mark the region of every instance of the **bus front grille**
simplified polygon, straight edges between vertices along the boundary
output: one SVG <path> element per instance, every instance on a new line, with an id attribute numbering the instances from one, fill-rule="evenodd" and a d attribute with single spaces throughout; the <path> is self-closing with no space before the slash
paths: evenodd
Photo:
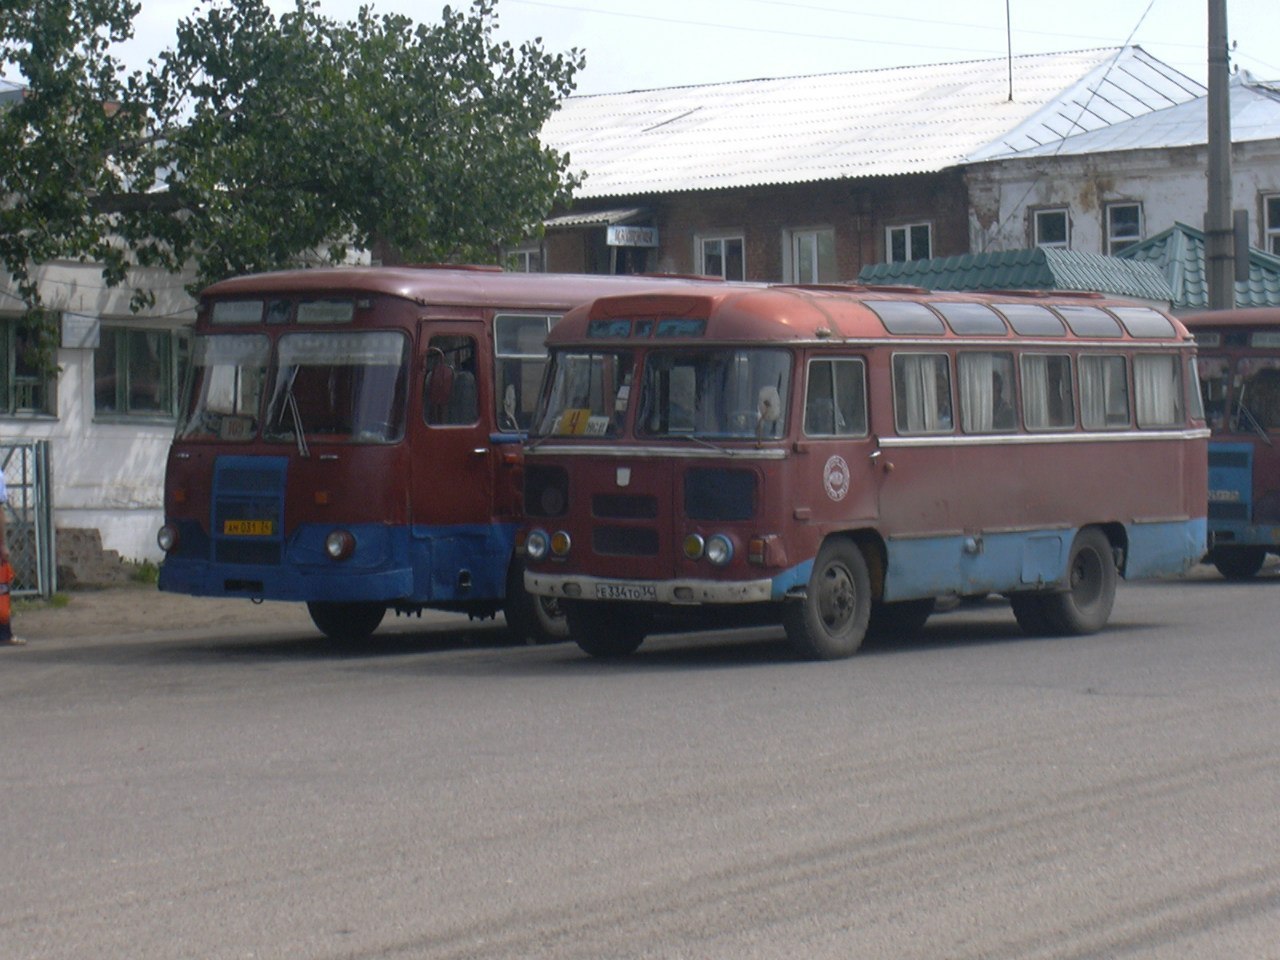
<path id="1" fill-rule="evenodd" d="M 614 556 L 657 556 L 659 551 L 659 538 L 656 529 L 645 527 L 630 527 L 601 525 L 595 527 L 592 532 L 592 547 L 596 554 Z"/>

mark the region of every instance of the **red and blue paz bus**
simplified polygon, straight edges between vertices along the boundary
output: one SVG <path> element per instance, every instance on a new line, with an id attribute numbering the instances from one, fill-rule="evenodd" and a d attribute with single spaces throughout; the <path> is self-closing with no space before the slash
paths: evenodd
<path id="1" fill-rule="evenodd" d="M 1100 630 L 1110 616 L 1117 579 L 1183 573 L 1204 555 L 1207 436 L 1194 370 L 1194 341 L 1177 321 L 1149 307 L 1086 295 L 938 294 L 900 289 L 775 287 L 605 298 L 571 312 L 549 334 L 550 364 L 526 449 L 526 585 L 533 594 L 561 600 L 572 639 L 593 656 L 619 656 L 636 650 L 655 620 L 700 610 L 721 623 L 750 605 L 781 621 L 801 656 L 830 659 L 854 653 L 868 629 L 908 631 L 922 627 L 939 597 L 1007 593 L 1019 624 L 1030 634 L 1079 634 Z"/>
<path id="2" fill-rule="evenodd" d="M 1249 579 L 1260 570 L 1268 553 L 1280 553 L 1280 308 L 1266 307 L 1203 312 L 1180 317 L 1196 339 L 1199 347 L 1198 369 L 1206 414 L 1212 434 L 1209 446 L 1208 559 L 1228 579 Z"/>
<path id="3" fill-rule="evenodd" d="M 605 294 L 667 287 L 671 278 L 521 274 L 481 268 L 336 268 L 246 276 L 213 284 L 201 296 L 184 403 L 167 464 L 160 589 L 174 593 L 306 602 L 317 627 L 331 638 L 358 639 L 372 634 L 389 608 L 408 613 L 430 607 L 489 617 L 502 608 L 513 631 L 544 640 L 565 633 L 552 604 L 531 601 L 512 562 L 514 534 L 521 515 L 522 445 L 544 370 L 546 333 L 570 307 Z"/>

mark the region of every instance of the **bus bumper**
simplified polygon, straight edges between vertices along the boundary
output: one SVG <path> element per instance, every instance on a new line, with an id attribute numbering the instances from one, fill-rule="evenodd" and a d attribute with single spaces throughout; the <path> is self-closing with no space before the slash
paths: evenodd
<path id="1" fill-rule="evenodd" d="M 164 561 L 160 568 L 159 587 L 161 591 L 193 596 L 226 597 L 303 602 L 338 600 L 346 602 L 388 602 L 412 596 L 415 577 L 411 568 L 390 569 L 376 572 L 339 569 L 321 572 L 310 572 L 288 567 L 214 563 L 205 561 L 171 558 Z"/>
<path id="2" fill-rule="evenodd" d="M 746 581 L 720 581 L 689 579 L 653 581 L 625 580 L 573 574 L 548 574 L 525 570 L 525 589 L 535 595 L 570 599 L 635 601 L 674 605 L 735 604 L 764 602 L 774 598 L 774 580 L 769 578 Z"/>

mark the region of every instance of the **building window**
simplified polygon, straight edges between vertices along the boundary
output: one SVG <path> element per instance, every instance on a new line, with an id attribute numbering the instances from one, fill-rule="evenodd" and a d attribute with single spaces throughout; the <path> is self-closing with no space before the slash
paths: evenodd
<path id="1" fill-rule="evenodd" d="M 95 416 L 101 418 L 133 417 L 152 418 L 173 418 L 176 414 L 180 370 L 186 365 L 185 338 L 172 331 L 104 325 L 100 327 L 99 344 L 94 354 L 94 396 Z"/>
<path id="2" fill-rule="evenodd" d="M 835 261 L 835 247 L 834 230 L 830 228 L 787 231 L 787 257 L 784 267 L 784 283 L 831 283 L 837 281 Z"/>
<path id="3" fill-rule="evenodd" d="M 745 279 L 744 238 L 740 235 L 726 235 L 724 236 L 701 236 L 697 238 L 697 272 L 707 276 L 720 277 L 726 280 L 741 281 Z"/>
<path id="4" fill-rule="evenodd" d="M 1033 246 L 1066 248 L 1070 248 L 1069 213 L 1067 207 L 1042 209 L 1033 211 Z"/>
<path id="5" fill-rule="evenodd" d="M 509 270 L 513 272 L 539 273 L 544 271 L 544 261 L 542 249 L 538 245 L 537 246 L 523 247 L 510 251 L 507 256 Z"/>
<path id="6" fill-rule="evenodd" d="M 886 262 L 894 263 L 931 258 L 932 254 L 931 223 L 916 223 L 904 225 L 890 226 L 886 228 Z"/>
<path id="7" fill-rule="evenodd" d="M 1280 255 L 1280 195 L 1271 195 L 1263 198 L 1264 249 L 1275 255 Z"/>
<path id="8" fill-rule="evenodd" d="M 1113 255 L 1141 241 L 1144 235 L 1141 203 L 1131 202 L 1107 204 L 1105 209 L 1106 225 L 1105 254 Z"/>
<path id="9" fill-rule="evenodd" d="M 0 319 L 0 394 L 0 415 L 56 414 L 55 382 L 40 372 L 38 361 L 39 353 L 36 338 L 17 317 Z"/>

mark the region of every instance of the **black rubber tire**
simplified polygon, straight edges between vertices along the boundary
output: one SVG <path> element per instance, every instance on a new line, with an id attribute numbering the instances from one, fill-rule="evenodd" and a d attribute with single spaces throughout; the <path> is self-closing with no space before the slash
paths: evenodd
<path id="1" fill-rule="evenodd" d="M 872 604 L 866 631 L 866 637 L 891 639 L 901 637 L 913 637 L 919 635 L 936 606 L 936 598 L 922 599 Z"/>
<path id="2" fill-rule="evenodd" d="M 598 659 L 617 659 L 634 653 L 642 644 L 652 621 L 648 613 L 629 605 L 579 600 L 562 602 L 561 606 L 567 621 L 568 635 L 584 652 Z"/>
<path id="3" fill-rule="evenodd" d="M 807 659 L 823 660 L 849 657 L 859 649 L 866 632 L 871 608 L 870 585 L 867 565 L 861 552 L 851 540 L 833 537 L 823 544 L 814 563 L 805 598 L 784 604 L 784 626 L 789 640 L 798 654 Z"/>
<path id="4" fill-rule="evenodd" d="M 1217 547 L 1210 553 L 1209 560 L 1224 578 L 1234 581 L 1241 581 L 1253 578 L 1263 566 L 1266 558 L 1266 549 L 1261 547 L 1241 547 L 1227 548 Z"/>
<path id="5" fill-rule="evenodd" d="M 1055 632 L 1049 620 L 1045 605 L 1046 593 L 1013 593 L 1009 597 L 1010 604 L 1016 620 L 1023 632 L 1029 636 L 1036 637 L 1049 636 Z"/>
<path id="6" fill-rule="evenodd" d="M 1096 528 L 1085 528 L 1078 532 L 1072 544 L 1068 561 L 1066 590 L 1044 594 L 1044 613 L 1054 632 L 1065 635 L 1083 635 L 1095 633 L 1106 625 L 1113 607 L 1118 577 L 1111 543 L 1102 531 Z"/>
<path id="7" fill-rule="evenodd" d="M 308 602 L 307 607 L 314 624 L 329 640 L 336 642 L 357 642 L 366 640 L 373 634 L 384 618 L 387 608 L 382 603 Z"/>
<path id="8" fill-rule="evenodd" d="M 569 638 L 568 624 L 560 604 L 556 598 L 538 596 L 528 593 L 524 586 L 523 564 L 513 562 L 508 576 L 503 610 L 509 633 L 514 641 L 541 644 L 563 642 Z"/>

